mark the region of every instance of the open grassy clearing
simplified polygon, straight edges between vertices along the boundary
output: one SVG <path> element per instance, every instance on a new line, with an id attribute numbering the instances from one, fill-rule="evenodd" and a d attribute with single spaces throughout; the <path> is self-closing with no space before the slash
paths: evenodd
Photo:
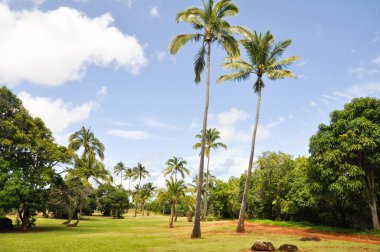
<path id="1" fill-rule="evenodd" d="M 61 224 L 63 220 L 38 218 L 37 225 L 33 232 L 21 233 L 0 233 L 0 251 L 34 251 L 38 252 L 49 251 L 149 251 L 195 251 L 199 250 L 208 251 L 248 251 L 255 240 L 261 239 L 270 241 L 277 247 L 284 243 L 296 244 L 303 251 L 380 251 L 380 245 L 349 242 L 337 240 L 323 240 L 319 242 L 299 242 L 300 236 L 269 233 L 264 229 L 259 228 L 245 234 L 234 234 L 235 222 L 227 221 L 219 221 L 202 223 L 202 239 L 194 240 L 189 239 L 193 223 L 188 223 L 185 218 L 180 218 L 173 229 L 167 229 L 168 217 L 164 216 L 148 216 L 128 217 L 120 220 L 103 217 L 94 217 L 81 221 L 78 228 L 68 228 Z"/>

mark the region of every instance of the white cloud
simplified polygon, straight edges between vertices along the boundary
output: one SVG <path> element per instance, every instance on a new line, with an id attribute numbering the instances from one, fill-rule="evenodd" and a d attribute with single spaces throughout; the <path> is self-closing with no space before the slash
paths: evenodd
<path id="1" fill-rule="evenodd" d="M 155 18 L 159 18 L 160 16 L 160 14 L 158 10 L 158 7 L 154 6 L 156 7 L 152 7 L 150 10 L 150 16 Z"/>
<path id="2" fill-rule="evenodd" d="M 107 131 L 107 134 L 110 135 L 114 136 L 131 140 L 147 140 L 151 138 L 151 136 L 148 132 L 139 130 L 123 130 L 115 129 L 111 129 Z"/>
<path id="3" fill-rule="evenodd" d="M 222 112 L 217 115 L 217 119 L 220 124 L 225 125 L 233 125 L 239 121 L 244 121 L 250 117 L 250 115 L 246 112 L 242 110 L 239 110 L 235 108 L 232 108 L 228 111 Z"/>
<path id="4" fill-rule="evenodd" d="M 370 62 L 373 62 L 371 63 L 378 65 L 380 68 L 380 56 L 379 56 Z"/>
<path id="5" fill-rule="evenodd" d="M 162 63 L 164 59 L 168 56 L 166 52 L 164 51 L 156 51 L 151 55 L 160 63 Z"/>
<path id="6" fill-rule="evenodd" d="M 82 79 L 88 65 L 123 67 L 133 74 L 137 74 L 147 61 L 145 57 L 143 48 L 135 37 L 124 34 L 113 25 L 113 18 L 109 13 L 93 18 L 89 18 L 84 14 L 72 8 L 64 7 L 45 12 L 37 9 L 20 11 L 10 10 L 6 4 L 0 2 L 0 29 L 2 35 L 0 39 L 0 82 L 16 84 L 22 81 L 27 81 L 41 85 L 55 86 L 60 85 L 67 81 Z"/>
<path id="7" fill-rule="evenodd" d="M 18 96 L 22 101 L 25 108 L 29 110 L 32 115 L 39 117 L 43 120 L 48 128 L 54 133 L 62 133 L 66 129 L 72 124 L 82 122 L 88 120 L 92 111 L 98 107 L 98 104 L 92 100 L 81 105 L 74 105 L 70 102 L 66 102 L 59 98 L 57 99 L 53 99 L 46 97 L 34 97 L 30 94 L 23 91 L 18 94 Z"/>
<path id="8" fill-rule="evenodd" d="M 98 90 L 97 94 L 96 92 L 97 99 L 101 100 L 105 98 L 107 96 L 108 92 L 107 87 L 103 86 L 100 90 Z"/>
<path id="9" fill-rule="evenodd" d="M 146 126 L 154 128 L 167 129 L 177 130 L 179 128 L 175 125 L 162 123 L 154 119 L 147 117 L 148 118 L 144 118 L 143 121 Z"/>
<path id="10" fill-rule="evenodd" d="M 310 106 L 312 107 L 316 107 L 319 105 L 314 101 L 310 101 Z"/>
<path id="11" fill-rule="evenodd" d="M 301 67 L 307 64 L 307 61 L 303 61 L 305 60 L 299 62 L 295 65 Z"/>
<path id="12" fill-rule="evenodd" d="M 351 68 L 349 71 L 350 75 L 354 75 L 356 78 L 361 79 L 375 74 L 379 73 L 379 70 L 375 69 L 369 69 L 361 67 L 356 67 L 358 68 Z"/>

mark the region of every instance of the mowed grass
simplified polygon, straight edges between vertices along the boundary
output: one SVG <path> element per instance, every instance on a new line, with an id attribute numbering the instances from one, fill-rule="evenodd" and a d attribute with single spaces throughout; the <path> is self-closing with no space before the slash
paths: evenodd
<path id="1" fill-rule="evenodd" d="M 192 223 L 187 222 L 185 218 L 180 218 L 173 229 L 167 228 L 168 216 L 151 215 L 134 217 L 128 216 L 124 219 L 113 219 L 106 217 L 85 217 L 89 219 L 81 221 L 77 228 L 68 228 L 62 224 L 62 220 L 38 218 L 37 225 L 33 231 L 24 233 L 20 232 L 6 233 L 0 233 L 0 251 L 5 252 L 9 251 L 26 252 L 34 251 L 38 252 L 51 251 L 103 251 L 107 252 L 116 251 L 144 251 L 148 252 L 173 251 L 197 251 L 201 252 L 214 251 L 248 251 L 255 240 L 264 240 L 271 241 L 277 249 L 281 244 L 288 243 L 297 245 L 303 251 L 380 251 L 380 246 L 368 244 L 328 240 L 324 240 L 320 242 L 299 242 L 299 236 L 280 235 L 262 232 L 242 234 L 234 234 L 235 222 L 227 221 L 202 222 L 202 239 L 189 239 L 192 228 Z"/>

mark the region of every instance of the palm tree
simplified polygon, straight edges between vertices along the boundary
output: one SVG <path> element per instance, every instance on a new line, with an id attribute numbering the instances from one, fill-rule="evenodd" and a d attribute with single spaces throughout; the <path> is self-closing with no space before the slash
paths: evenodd
<path id="1" fill-rule="evenodd" d="M 186 173 L 188 176 L 189 174 L 189 170 L 184 166 L 187 165 L 187 160 L 186 162 L 183 158 L 179 158 L 174 156 L 171 158 L 165 163 L 167 166 L 163 171 L 165 176 L 169 175 L 170 174 L 175 176 L 175 180 L 177 180 L 177 173 L 180 173 L 181 177 L 184 178 Z"/>
<path id="2" fill-rule="evenodd" d="M 95 137 L 93 132 L 91 132 L 91 128 L 87 129 L 83 126 L 80 130 L 70 135 L 69 140 L 69 149 L 76 151 L 83 147 L 83 151 L 82 158 L 91 158 L 96 156 L 97 155 L 102 161 L 104 158 L 104 145 L 100 142 L 98 138 Z"/>
<path id="3" fill-rule="evenodd" d="M 134 176 L 133 177 L 134 181 L 138 179 L 139 179 L 139 182 L 136 188 L 137 192 L 137 195 L 135 205 L 135 218 L 137 215 L 138 204 L 140 193 L 140 188 L 141 180 L 142 178 L 146 179 L 145 178 L 150 176 L 149 173 L 144 166 L 140 163 L 139 162 L 137 166 L 133 168 L 133 172 Z"/>
<path id="4" fill-rule="evenodd" d="M 221 0 L 214 4 L 214 0 L 203 1 L 203 8 L 193 7 L 189 8 L 177 13 L 176 18 L 177 23 L 182 22 L 190 23 L 197 32 L 192 34 L 184 34 L 176 36 L 172 41 L 169 47 L 170 53 L 174 55 L 186 44 L 190 41 L 201 42 L 201 46 L 199 51 L 196 55 L 194 61 L 195 82 L 198 83 L 201 81 L 201 76 L 206 64 L 206 96 L 204 109 L 201 145 L 200 158 L 199 174 L 200 186 L 203 182 L 205 144 L 205 134 L 207 127 L 207 119 L 209 102 L 210 82 L 210 69 L 211 45 L 214 41 L 222 45 L 227 54 L 233 57 L 238 57 L 240 54 L 238 43 L 232 34 L 236 33 L 245 34 L 247 29 L 239 26 L 232 26 L 224 19 L 229 16 L 234 16 L 238 14 L 238 7 L 230 2 L 232 0 Z M 197 188 L 197 200 L 194 225 L 191 238 L 201 238 L 200 220 L 201 214 L 201 188 Z M 207 55 L 207 64 L 205 59 Z"/>
<path id="5" fill-rule="evenodd" d="M 144 216 L 145 206 L 147 203 L 147 216 L 149 216 L 149 199 L 153 196 L 154 190 L 155 192 L 156 187 L 154 187 L 152 182 L 148 182 L 148 183 L 143 185 L 141 191 L 142 208 L 142 212 Z"/>
<path id="6" fill-rule="evenodd" d="M 207 216 L 208 207 L 207 205 L 208 187 L 209 183 L 208 178 L 209 171 L 210 153 L 211 149 L 217 150 L 220 146 L 222 148 L 227 149 L 227 146 L 225 144 L 221 142 L 217 142 L 220 138 L 220 132 L 215 129 L 217 128 L 210 128 L 206 130 L 205 154 L 207 158 L 207 164 L 206 177 L 204 197 L 204 210 L 203 219 L 206 220 Z M 197 142 L 192 148 L 197 149 L 201 147 L 201 142 Z M 200 139 L 202 138 L 202 134 L 198 134 L 197 133 L 196 138 Z"/>
<path id="7" fill-rule="evenodd" d="M 269 31 L 263 36 L 260 32 L 260 36 L 255 32 L 254 34 L 250 33 L 241 41 L 242 46 L 244 47 L 249 60 L 248 62 L 238 59 L 227 58 L 223 63 L 223 67 L 227 69 L 235 70 L 236 72 L 219 77 L 218 82 L 222 82 L 226 80 L 235 80 L 239 81 L 248 79 L 252 73 L 257 77 L 253 86 L 254 90 L 258 94 L 255 122 L 254 124 L 250 155 L 244 191 L 237 228 L 236 232 L 244 232 L 244 223 L 246 211 L 247 197 L 253 162 L 256 137 L 260 109 L 261 95 L 262 89 L 264 85 L 262 78 L 265 74 L 271 80 L 275 80 L 287 78 L 295 78 L 295 75 L 290 71 L 285 69 L 292 63 L 299 58 L 296 55 L 282 60 L 278 60 L 282 55 L 287 47 L 291 45 L 291 40 L 282 41 L 275 43 L 273 35 Z"/>
<path id="8" fill-rule="evenodd" d="M 132 168 L 127 168 L 125 171 L 124 178 L 125 178 L 129 179 L 128 194 L 130 197 L 131 191 L 130 186 L 132 177 L 134 177 L 134 172 Z"/>
<path id="9" fill-rule="evenodd" d="M 159 191 L 157 198 L 158 198 L 159 203 L 168 201 L 171 205 L 171 212 L 169 220 L 169 228 L 173 228 L 173 224 L 175 213 L 175 209 L 177 204 L 181 202 L 183 202 L 187 204 L 194 204 L 194 198 L 185 194 L 189 191 L 184 181 L 182 180 L 174 180 L 173 177 L 170 177 L 170 180 L 166 180 L 166 189 Z"/>
<path id="10" fill-rule="evenodd" d="M 120 185 L 122 189 L 123 174 L 123 171 L 127 171 L 125 170 L 127 169 L 123 163 L 124 162 L 119 162 L 115 165 L 114 169 L 114 173 L 115 173 L 117 177 L 120 173 L 120 178 L 121 180 Z"/>

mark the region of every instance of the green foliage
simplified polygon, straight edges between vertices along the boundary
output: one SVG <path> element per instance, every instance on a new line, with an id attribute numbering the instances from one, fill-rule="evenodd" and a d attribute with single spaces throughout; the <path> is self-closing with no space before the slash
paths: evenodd
<path id="1" fill-rule="evenodd" d="M 0 88 L 0 159 L 2 159 L 0 166 L 1 171 L 0 182 L 0 208 L 8 209 L 13 208 L 17 209 L 20 215 L 22 223 L 22 229 L 25 230 L 29 227 L 30 219 L 35 211 L 44 211 L 46 207 L 47 189 L 51 182 L 55 174 L 54 166 L 62 162 L 69 162 L 70 154 L 66 149 L 55 144 L 50 130 L 46 128 L 41 119 L 30 116 L 28 112 L 22 105 L 21 101 L 5 87 Z"/>
<path id="2" fill-rule="evenodd" d="M 109 203 L 110 203 L 111 215 L 115 218 L 123 218 L 123 214 L 125 213 L 125 209 L 128 209 L 129 204 L 128 195 L 125 191 L 121 190 L 111 192 L 109 195 L 107 195 Z"/>
<path id="3" fill-rule="evenodd" d="M 185 173 L 187 175 L 189 175 L 189 171 L 185 166 L 187 165 L 187 161 L 182 158 L 174 156 L 168 160 L 168 161 L 164 164 L 168 166 L 163 170 L 164 175 L 166 176 L 170 174 L 175 176 L 175 179 L 177 179 L 177 173 L 179 173 L 183 179 L 185 177 Z"/>

